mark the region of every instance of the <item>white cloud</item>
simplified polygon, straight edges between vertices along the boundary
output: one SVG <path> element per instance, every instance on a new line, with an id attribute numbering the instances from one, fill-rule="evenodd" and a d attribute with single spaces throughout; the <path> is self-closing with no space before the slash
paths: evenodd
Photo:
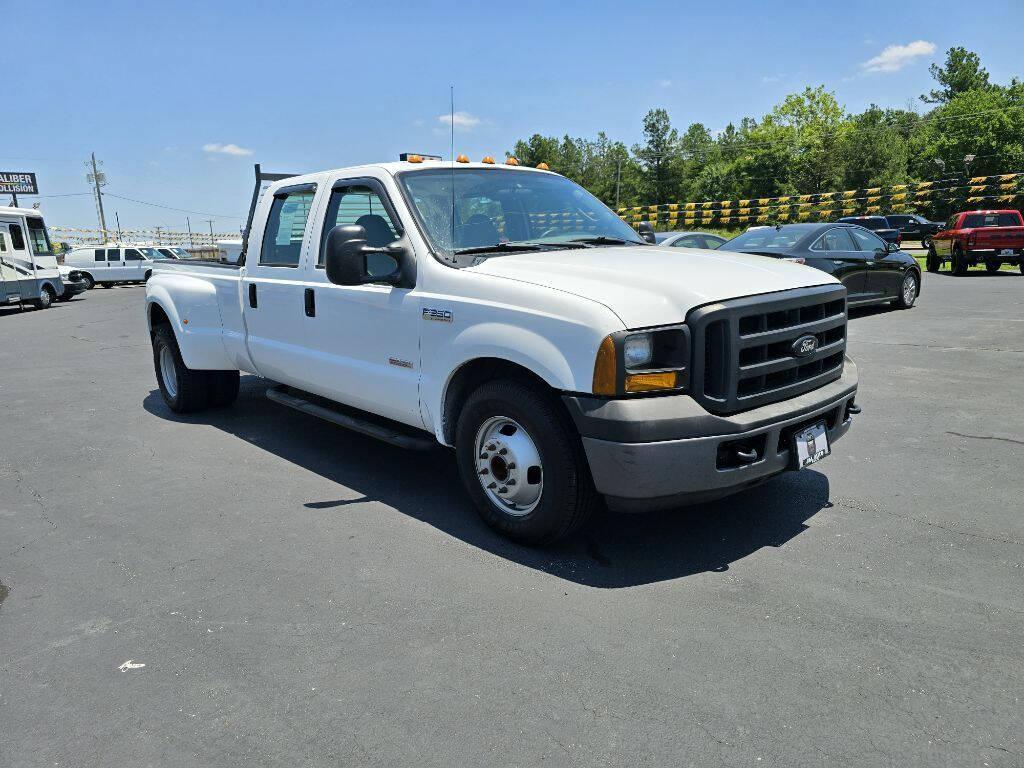
<path id="1" fill-rule="evenodd" d="M 663 88 L 667 88 L 672 86 L 672 80 L 668 79 L 662 79 L 658 81 L 658 85 Z"/>
<path id="2" fill-rule="evenodd" d="M 766 84 L 777 83 L 781 81 L 785 77 L 781 74 L 776 74 L 774 75 L 765 75 L 761 77 L 761 82 Z"/>
<path id="3" fill-rule="evenodd" d="M 208 153 L 225 154 L 235 156 L 247 156 L 253 154 L 253 150 L 236 145 L 232 143 L 225 144 L 219 143 L 208 143 L 203 146 L 203 151 Z"/>
<path id="4" fill-rule="evenodd" d="M 921 57 L 933 54 L 936 49 L 935 43 L 919 40 L 903 45 L 891 45 L 885 48 L 880 54 L 861 64 L 862 69 L 866 72 L 897 72 Z"/>
<path id="5" fill-rule="evenodd" d="M 479 118 L 467 112 L 461 111 L 457 111 L 453 114 L 444 114 L 437 117 L 438 122 L 447 127 L 454 125 L 456 130 L 469 131 L 477 126 L 482 122 Z"/>

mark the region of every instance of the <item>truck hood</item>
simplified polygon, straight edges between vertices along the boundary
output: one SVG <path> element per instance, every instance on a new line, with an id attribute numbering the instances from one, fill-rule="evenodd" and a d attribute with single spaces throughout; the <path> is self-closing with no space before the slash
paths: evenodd
<path id="1" fill-rule="evenodd" d="M 781 291 L 796 288 L 837 283 L 836 279 L 817 269 L 768 257 L 720 251 L 647 246 L 624 246 L 502 255 L 484 259 L 469 269 L 475 272 L 544 286 L 596 301 L 606 306 L 620 318 L 626 328 L 639 328 L 681 322 L 694 307 L 725 299 Z"/>

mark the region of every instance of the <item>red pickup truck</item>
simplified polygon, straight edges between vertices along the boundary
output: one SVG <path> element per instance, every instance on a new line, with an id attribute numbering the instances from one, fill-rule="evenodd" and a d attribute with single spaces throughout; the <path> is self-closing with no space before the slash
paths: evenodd
<path id="1" fill-rule="evenodd" d="M 1003 263 L 1016 264 L 1024 275 L 1024 219 L 1018 210 L 976 210 L 954 214 L 943 229 L 934 235 L 928 252 L 927 270 L 936 273 L 944 262 L 950 261 L 953 274 L 962 276 L 971 265 L 984 264 L 989 272 L 997 272 Z"/>

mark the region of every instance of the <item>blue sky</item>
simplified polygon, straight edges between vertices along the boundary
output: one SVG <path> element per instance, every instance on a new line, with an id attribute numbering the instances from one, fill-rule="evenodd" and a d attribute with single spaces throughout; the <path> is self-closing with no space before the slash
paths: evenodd
<path id="1" fill-rule="evenodd" d="M 630 145 L 640 139 L 642 117 L 651 107 L 665 107 L 679 129 L 698 120 L 714 130 L 747 116 L 761 116 L 788 93 L 824 83 L 851 112 L 870 104 L 905 107 L 932 86 L 927 68 L 953 44 L 975 49 L 997 83 L 1024 75 L 1020 46 L 1024 1 L 994 0 L 983 7 L 907 0 L 850 5 L 818 2 L 632 3 L 502 2 L 263 2 L 255 0 L 149 2 L 40 0 L 31 4 L 6 4 L 4 26 L 7 96 L 21 115 L 0 124 L 0 170 L 36 171 L 43 196 L 88 192 L 83 162 L 93 150 L 104 161 L 111 194 L 214 215 L 217 232 L 237 231 L 248 206 L 253 161 L 272 171 L 304 172 L 395 158 L 403 150 L 448 155 L 447 115 L 450 83 L 456 87 L 456 152 L 501 156 L 517 139 L 535 132 L 592 136 L 601 130 Z M 125 228 L 160 226 L 184 231 L 186 214 L 107 197 L 108 218 L 117 210 Z M 50 225 L 96 227 L 95 208 L 89 195 L 38 198 Z M 206 230 L 209 216 L 195 213 L 191 225 Z"/>

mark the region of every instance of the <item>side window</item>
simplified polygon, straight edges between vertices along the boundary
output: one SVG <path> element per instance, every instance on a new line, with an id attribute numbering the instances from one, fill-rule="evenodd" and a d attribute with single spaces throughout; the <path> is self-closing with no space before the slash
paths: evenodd
<path id="1" fill-rule="evenodd" d="M 399 238 L 399 232 L 389 211 L 376 190 L 366 185 L 353 185 L 333 189 L 326 213 L 317 267 L 324 267 L 327 234 L 336 226 L 353 225 L 363 226 L 367 235 L 367 244 L 373 247 L 384 247 Z M 385 254 L 368 254 L 366 258 L 367 273 L 372 276 L 383 276 L 391 274 L 396 268 L 395 259 Z"/>
<path id="2" fill-rule="evenodd" d="M 852 251 L 857 249 L 848 233 L 849 228 L 835 228 L 826 232 L 819 240 L 816 245 L 816 249 L 828 251 Z"/>
<path id="3" fill-rule="evenodd" d="M 121 260 L 120 253 L 120 249 L 107 249 L 107 257 L 108 261 L 112 262 L 116 262 Z"/>
<path id="4" fill-rule="evenodd" d="M 696 235 L 687 235 L 677 239 L 671 246 L 675 247 L 704 248 L 702 238 Z"/>
<path id="5" fill-rule="evenodd" d="M 139 251 L 134 249 L 125 249 L 125 261 L 142 261 L 143 257 Z"/>
<path id="6" fill-rule="evenodd" d="M 857 245 L 860 251 L 873 252 L 877 249 L 886 249 L 886 244 L 880 237 L 870 232 L 851 228 L 849 231 Z"/>
<path id="7" fill-rule="evenodd" d="M 105 262 L 106 259 L 104 249 L 94 249 L 94 260 L 97 262 Z"/>
<path id="8" fill-rule="evenodd" d="M 7 248 L 6 239 L 5 235 L 0 231 L 0 253 L 7 252 Z"/>
<path id="9" fill-rule="evenodd" d="M 945 228 L 951 230 L 956 230 L 957 224 L 958 216 L 954 214 L 949 220 Z"/>
<path id="10" fill-rule="evenodd" d="M 273 201 L 264 233 L 259 262 L 261 265 L 287 267 L 297 267 L 300 260 L 302 243 L 315 191 L 310 189 L 304 191 L 276 196 Z"/>
<path id="11" fill-rule="evenodd" d="M 12 244 L 12 249 L 17 251 L 21 250 L 25 250 L 25 243 L 23 234 L 20 225 L 10 223 L 9 228 Z"/>
<path id="12" fill-rule="evenodd" d="M 704 235 L 703 238 L 708 249 L 717 249 L 727 241 L 725 239 L 710 235 Z"/>

